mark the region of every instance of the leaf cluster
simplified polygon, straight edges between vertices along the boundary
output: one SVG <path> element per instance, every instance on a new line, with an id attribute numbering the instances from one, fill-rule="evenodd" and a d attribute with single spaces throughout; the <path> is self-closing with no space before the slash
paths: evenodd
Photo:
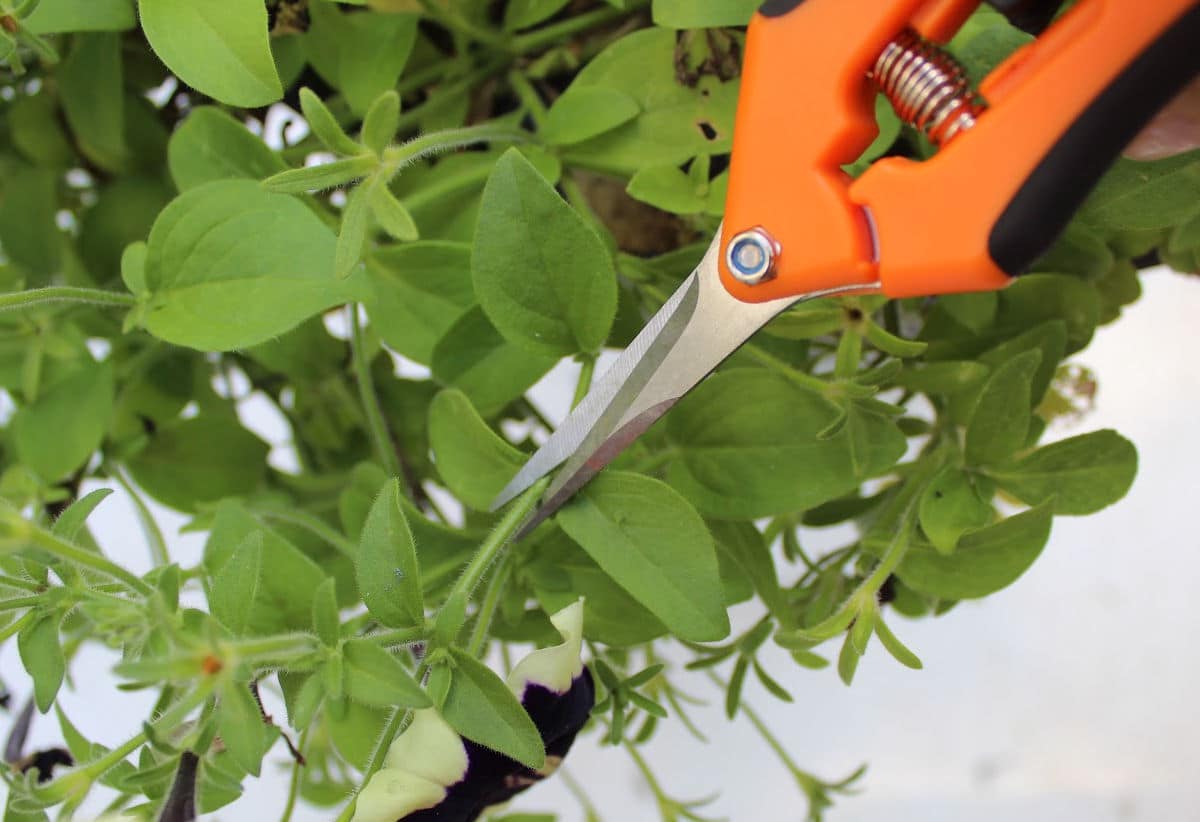
<path id="1" fill-rule="evenodd" d="M 560 641 L 548 615 L 584 598 L 584 637 L 600 695 L 590 727 L 635 758 L 666 818 L 700 818 L 661 789 L 640 750 L 664 720 L 688 725 L 689 684 L 717 670 L 727 715 L 752 722 L 794 775 L 815 819 L 860 774 L 829 784 L 796 767 L 745 698 L 750 680 L 780 700 L 840 642 L 837 671 L 848 684 L 872 637 L 905 667 L 921 665 L 892 629 L 1013 584 L 1047 547 L 1054 516 L 1090 515 L 1122 498 L 1136 474 L 1136 450 L 1115 431 L 1094 431 L 1042 443 L 1048 426 L 1090 401 L 1093 386 L 1072 359 L 1139 294 L 1139 266 L 1154 255 L 1184 273 L 1200 270 L 1200 152 L 1151 163 L 1117 162 L 1052 251 L 1006 291 L 923 300 L 825 299 L 784 312 L 547 523 L 510 545 L 542 485 L 500 513 L 489 504 L 566 407 L 530 392 L 552 369 L 577 374 L 580 397 L 604 348 L 623 347 L 696 263 L 723 210 L 745 24 L 757 1 L 591 0 L 307 0 L 0 0 L 0 385 L 7 410 L 0 425 L 0 640 L 14 638 L 38 711 L 54 710 L 76 768 L 60 774 L 10 773 L 7 818 L 41 820 L 56 805 L 69 814 L 98 782 L 117 792 L 111 810 L 179 821 L 235 803 L 246 780 L 291 751 L 294 803 L 336 807 L 376 770 L 413 710 L 435 707 L 459 735 L 536 770 L 547 756 L 538 729 L 486 653 Z M 118 653 L 117 687 L 156 692 L 155 712 L 113 748 L 85 738 L 55 703 L 83 646 L 99 643 Z M 1025 40 L 996 14 L 980 11 L 951 46 L 976 77 Z M 926 155 L 931 149 L 880 100 L 878 137 L 850 174 L 884 154 Z M 180 563 L 158 522 L 159 505 L 183 514 L 206 542 L 199 564 Z M 112 490 L 133 502 L 144 537 L 95 528 L 92 512 Z M 811 529 L 851 524 L 846 544 L 817 556 L 805 549 Z M 262 689 L 282 694 L 287 713 L 277 724 L 257 699 Z M 788 650 L 795 670 L 762 660 L 772 644 Z M 727 615 L 740 602 L 751 627 Z M 254 420 L 277 419 L 278 436 Z"/>

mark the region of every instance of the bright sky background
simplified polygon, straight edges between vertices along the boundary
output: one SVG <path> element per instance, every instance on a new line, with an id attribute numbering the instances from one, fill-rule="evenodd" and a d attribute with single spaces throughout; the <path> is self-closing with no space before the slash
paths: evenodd
<path id="1" fill-rule="evenodd" d="M 1194 651 L 1200 614 L 1191 604 L 1200 589 L 1200 539 L 1193 512 L 1200 441 L 1193 422 L 1200 414 L 1200 369 L 1186 352 L 1199 339 L 1200 281 L 1157 272 L 1145 278 L 1146 296 L 1076 359 L 1096 371 L 1101 388 L 1095 412 L 1059 437 L 1110 426 L 1134 441 L 1140 453 L 1139 479 L 1123 502 L 1092 517 L 1056 519 L 1049 545 L 1035 566 L 1013 586 L 981 603 L 964 603 L 941 619 L 913 622 L 893 617 L 889 624 L 926 663 L 923 672 L 904 669 L 873 643 L 850 689 L 831 671 L 803 672 L 781 653 L 765 655 L 766 667 L 798 697 L 795 705 L 780 704 L 752 682 L 746 693 L 803 767 L 827 778 L 841 777 L 865 761 L 870 767 L 858 796 L 839 799 L 827 822 L 1165 822 L 1193 821 L 1200 802 L 1200 714 L 1195 693 L 1200 687 L 1200 656 Z M 645 754 L 672 796 L 688 799 L 722 791 L 707 812 L 730 820 L 804 820 L 801 793 L 746 720 L 728 724 L 721 715 L 719 694 L 697 675 L 691 690 L 714 701 L 693 716 L 712 740 L 707 746 L 695 742 L 676 721 L 665 723 Z M 78 678 L 59 701 L 88 737 L 112 746 L 135 728 L 150 706 L 146 695 L 117 693 L 107 672 L 112 656 L 91 648 L 74 668 Z M 585 737 L 567 759 L 567 769 L 584 784 L 607 822 L 657 822 L 657 810 L 625 753 Z M 147 553 L 127 502 L 116 495 L 101 506 L 93 523 L 108 552 L 139 570 L 148 566 Z M 278 819 L 286 789 L 285 750 L 278 744 L 264 767 L 264 779 L 233 807 L 208 820 Z M 558 779 L 529 790 L 513 810 L 558 811 L 563 822 L 581 822 L 583 814 Z M 0 675 L 21 700 L 29 689 L 11 641 L 0 654 Z M 202 540 L 186 535 L 172 541 L 173 556 L 185 563 L 197 561 Z M 57 744 L 60 738 L 53 716 L 36 719 L 32 745 Z M 300 810 L 295 822 L 332 819 L 332 812 Z M 566 389 L 547 384 L 544 397 Z M 173 530 L 181 520 L 170 515 L 165 522 Z M 742 608 L 734 618 L 754 618 Z"/>

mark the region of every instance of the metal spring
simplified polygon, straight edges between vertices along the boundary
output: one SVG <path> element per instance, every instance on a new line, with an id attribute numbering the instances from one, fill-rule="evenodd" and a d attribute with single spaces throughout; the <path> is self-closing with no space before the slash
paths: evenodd
<path id="1" fill-rule="evenodd" d="M 963 67 L 950 55 L 911 29 L 906 29 L 887 45 L 877 59 L 870 75 L 891 103 L 900 118 L 925 133 L 935 145 L 943 145 L 975 124 L 977 115 L 984 109 L 984 104 L 973 92 Z"/>

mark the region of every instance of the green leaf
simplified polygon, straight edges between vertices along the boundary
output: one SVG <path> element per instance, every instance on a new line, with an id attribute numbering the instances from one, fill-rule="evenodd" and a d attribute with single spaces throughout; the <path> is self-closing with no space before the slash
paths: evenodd
<path id="1" fill-rule="evenodd" d="M 476 293 L 489 319 L 506 339 L 535 351 L 563 356 L 597 350 L 605 341 L 615 316 L 617 291 L 615 271 L 608 250 L 585 219 L 567 205 L 548 182 L 518 151 L 510 149 L 498 162 L 487 183 L 472 252 L 472 275 Z"/>
<path id="2" fill-rule="evenodd" d="M 40 35 L 87 31 L 121 31 L 134 28 L 137 24 L 133 0 L 89 0 L 85 4 L 74 0 L 41 0 L 32 13 L 21 22 L 30 31 Z"/>
<path id="3" fill-rule="evenodd" d="M 229 350 L 261 343 L 292 328 L 309 317 L 334 306 L 368 296 L 366 278 L 357 276 L 342 281 L 332 277 L 336 239 L 323 222 L 298 200 L 267 192 L 249 180 L 214 181 L 187 191 L 166 207 L 156 221 L 149 237 L 145 276 L 150 295 L 145 322 L 147 330 L 163 340 L 204 350 Z"/>
<path id="4" fill-rule="evenodd" d="M 51 529 L 52 533 L 70 542 L 74 541 L 86 524 L 86 520 L 101 502 L 113 493 L 112 489 L 103 488 L 97 489 L 74 501 L 56 519 Z"/>
<path id="5" fill-rule="evenodd" d="M 621 90 L 600 86 L 582 88 L 572 94 L 560 97 L 549 109 L 539 131 L 542 138 L 548 145 L 567 145 L 580 142 L 612 130 L 636 118 L 641 110 L 637 100 Z"/>
<path id="6" fill-rule="evenodd" d="M 252 695 L 246 682 L 230 680 L 222 690 L 219 706 L 217 728 L 225 749 L 240 769 L 255 776 L 260 774 L 262 760 L 266 750 L 266 736 L 269 729 L 264 722 L 259 706 Z"/>
<path id="7" fill-rule="evenodd" d="M 451 684 L 441 711 L 448 724 L 464 737 L 507 756 L 534 770 L 542 768 L 545 763 L 545 749 L 538 729 L 508 686 L 499 676 L 472 656 L 457 648 L 450 648 L 453 670 Z"/>
<path id="8" fill-rule="evenodd" d="M 70 53 L 60 66 L 57 75 L 63 111 L 81 151 L 93 162 L 109 171 L 121 171 L 127 162 L 129 150 L 125 140 L 125 128 L 122 67 L 119 34 L 103 32 L 77 35 Z"/>
<path id="9" fill-rule="evenodd" d="M 972 361 L 947 361 L 924 364 L 919 368 L 907 367 L 893 380 L 894 384 L 903 388 L 924 393 L 948 396 L 974 388 L 981 387 L 989 372 L 988 366 Z"/>
<path id="10" fill-rule="evenodd" d="M 318 95 L 306 87 L 299 90 L 299 98 L 303 114 L 314 134 L 325 146 L 335 153 L 350 156 L 356 156 L 362 153 L 363 147 L 348 135 Z"/>
<path id="11" fill-rule="evenodd" d="M 538 381 L 558 360 L 557 355 L 533 353 L 523 346 L 507 342 L 493 326 L 482 309 L 476 306 L 461 315 L 434 347 L 431 368 L 436 379 L 442 384 L 462 390 L 484 417 L 492 416 Z"/>
<path id="12" fill-rule="evenodd" d="M 1132 483 L 1137 469 L 1137 452 L 1133 444 L 1113 430 L 1101 430 L 1067 439 L 1042 447 L 1013 463 L 989 469 L 987 473 L 1002 489 L 1030 505 L 1052 504 L 1055 514 L 1078 515 L 1090 514 L 1114 503 L 1125 495 Z"/>
<path id="13" fill-rule="evenodd" d="M 309 62 L 324 79 L 342 92 L 352 111 L 359 116 L 363 116 L 380 95 L 394 88 L 408 60 L 416 39 L 419 16 L 414 14 L 385 14 L 370 12 L 342 14 L 336 4 L 317 2 L 308 6 L 311 23 L 304 41 Z"/>
<path id="14" fill-rule="evenodd" d="M 696 642 L 719 640 L 729 633 L 729 623 L 723 605 L 722 585 L 711 535 L 691 505 L 668 486 L 652 478 L 626 472 L 610 471 L 600 474 L 557 514 L 563 530 L 589 554 L 609 576 L 682 638 Z"/>
<path id="15" fill-rule="evenodd" d="M 989 501 L 983 498 L 967 473 L 955 466 L 947 466 L 932 480 L 919 501 L 919 522 L 929 541 L 942 553 L 948 554 L 953 552 L 964 533 L 987 525 L 993 517 L 993 510 Z"/>
<path id="16" fill-rule="evenodd" d="M 368 259 L 367 269 L 373 290 L 373 299 L 368 300 L 367 308 L 371 323 L 386 344 L 399 353 L 420 363 L 429 364 L 432 360 L 435 345 L 474 302 L 474 293 L 470 278 L 470 247 L 465 244 L 426 241 L 376 249 Z"/>
<path id="17" fill-rule="evenodd" d="M 367 111 L 363 122 L 361 135 L 362 143 L 380 157 L 395 137 L 399 124 L 400 109 L 401 105 L 399 95 L 393 90 L 388 90 L 375 99 Z"/>
<path id="18" fill-rule="evenodd" d="M 344 647 L 346 694 L 353 699 L 373 707 L 397 707 L 426 708 L 432 705 L 430 698 L 415 680 L 409 670 L 396 658 L 371 640 L 358 639 L 347 641 Z"/>
<path id="19" fill-rule="evenodd" d="M 374 502 L 363 526 L 356 565 L 356 576 L 361 596 L 371 614 L 383 624 L 394 627 L 422 625 L 425 617 L 421 578 L 414 540 L 402 507 L 399 480 L 393 477 L 383 488 Z"/>
<path id="20" fill-rule="evenodd" d="M 969 420 L 965 436 L 964 456 L 970 465 L 981 465 L 999 462 L 1009 457 L 1025 443 L 1030 421 L 1031 381 L 1042 356 L 1039 351 L 1028 351 L 998 367 L 984 386 Z"/>
<path id="21" fill-rule="evenodd" d="M 719 555 L 724 555 L 743 571 L 764 603 L 773 614 L 784 614 L 787 608 L 786 599 L 780 587 L 772 555 L 761 534 L 751 523 L 714 520 L 708 523 L 709 530 L 714 539 Z"/>
<path id="22" fill-rule="evenodd" d="M 249 632 L 254 611 L 262 607 L 259 598 L 263 575 L 263 532 L 256 531 L 248 535 L 214 577 L 208 592 L 209 606 L 211 613 L 236 636 L 243 636 Z"/>
<path id="23" fill-rule="evenodd" d="M 55 222 L 58 208 L 58 174 L 49 169 L 29 167 L 19 163 L 14 163 L 5 170 L 3 177 L 4 198 L 0 200 L 0 241 L 9 260 L 39 275 L 48 276 L 58 271 L 62 259 L 63 235 Z"/>
<path id="24" fill-rule="evenodd" d="M 218 581 L 228 585 L 232 584 L 231 572 L 225 573 L 226 568 L 244 549 L 255 550 L 247 540 L 256 533 L 261 539 L 261 572 L 250 611 L 240 623 L 245 625 L 244 633 L 257 636 L 292 631 L 307 631 L 312 625 L 312 602 L 318 588 L 325 579 L 324 571 L 298 548 L 254 517 L 236 502 L 226 501 L 217 507 L 210 534 L 204 549 L 203 567 L 212 583 L 209 597 L 228 598 L 228 594 L 218 590 Z M 229 600 L 228 608 L 231 613 L 242 606 Z"/>
<path id="25" fill-rule="evenodd" d="M 347 184 L 366 176 L 379 168 L 379 160 L 373 154 L 360 154 L 333 161 L 280 172 L 264 180 L 262 184 L 265 189 L 276 193 L 297 194 L 327 189 Z"/>
<path id="26" fill-rule="evenodd" d="M 877 616 L 874 623 L 874 629 L 881 643 L 890 654 L 899 662 L 909 668 L 919 670 L 923 668 L 923 664 L 919 658 L 901 642 L 884 622 L 881 616 Z"/>
<path id="27" fill-rule="evenodd" d="M 386 185 L 381 183 L 370 188 L 370 204 L 372 213 L 379 224 L 394 239 L 410 243 L 419 238 L 419 231 L 408 209 L 400 202 Z"/>
<path id="28" fill-rule="evenodd" d="M 188 0 L 138 0 L 142 28 L 152 47 L 164 64 L 185 83 L 224 103 L 242 107 L 264 106 L 278 100 L 283 92 L 275 67 L 268 39 L 266 6 L 256 0 L 207 0 L 200 4 Z"/>
<path id="29" fill-rule="evenodd" d="M 24 465 L 48 481 L 57 480 L 71 473 L 86 461 L 100 445 L 110 421 L 114 399 L 114 375 L 112 362 L 100 363 L 86 362 L 73 373 L 56 383 L 32 403 L 19 409 L 11 421 L 11 432 L 17 456 Z"/>
<path id="30" fill-rule="evenodd" d="M 644 167 L 681 164 L 696 156 L 727 153 L 731 148 L 738 87 L 737 80 L 723 81 L 709 73 L 702 73 L 694 83 L 684 82 L 678 77 L 675 32 L 661 28 L 648 28 L 623 36 L 591 60 L 579 73 L 555 105 L 580 107 L 567 99 L 576 95 L 593 93 L 584 89 L 603 88 L 621 92 L 632 98 L 641 110 L 637 117 L 588 140 L 570 145 L 563 154 L 569 162 L 625 175 Z"/>
<path id="31" fill-rule="evenodd" d="M 1175 226 L 1200 211 L 1200 149 L 1153 162 L 1141 162 L 1120 158 L 1097 185 L 1079 212 L 1084 222 L 1106 228 L 1119 229 L 1157 229 Z"/>
<path id="32" fill-rule="evenodd" d="M 320 584 L 316 590 L 312 601 L 313 627 L 314 632 L 326 647 L 336 647 L 340 634 L 340 619 L 336 593 L 336 580 L 330 577 Z"/>
<path id="33" fill-rule="evenodd" d="M 699 183 L 688 173 L 673 165 L 641 168 L 630 181 L 626 191 L 632 197 L 662 210 L 677 214 L 700 214 L 719 215 L 723 212 L 727 191 L 728 175 L 724 174 L 711 181 L 706 178 Z"/>
<path id="34" fill-rule="evenodd" d="M 764 332 L 773 337 L 794 340 L 808 339 L 832 333 L 842 328 L 845 320 L 845 311 L 836 301 L 827 299 L 801 302 L 780 314 L 765 327 Z"/>
<path id="35" fill-rule="evenodd" d="M 652 6 L 652 14 L 655 25 L 678 29 L 709 28 L 746 25 L 762 0 L 654 0 Z"/>
<path id="36" fill-rule="evenodd" d="M 65 676 L 66 664 L 59 637 L 60 614 L 50 613 L 36 619 L 24 627 L 18 634 L 18 650 L 22 664 L 33 680 L 35 701 L 40 712 L 46 713 L 52 705 Z"/>
<path id="37" fill-rule="evenodd" d="M 732 369 L 709 378 L 680 402 L 668 419 L 667 433 L 682 455 L 670 468 L 668 481 L 704 514 L 719 518 L 752 518 L 807 509 L 848 493 L 864 479 L 883 473 L 903 455 L 907 442 L 892 420 L 869 412 L 857 413 L 853 426 L 844 426 L 836 435 L 820 440 L 817 435 L 839 416 L 837 408 L 822 397 L 776 373 L 758 369 Z"/>
<path id="38" fill-rule="evenodd" d="M 203 106 L 192 110 L 172 135 L 168 144 L 168 161 L 171 177 L 181 192 L 215 180 L 233 178 L 261 179 L 286 170 L 286 166 L 276 153 L 241 123 L 222 110 L 211 106 Z"/>
<path id="39" fill-rule="evenodd" d="M 429 408 L 429 436 L 439 474 L 451 491 L 468 506 L 481 511 L 489 510 L 491 503 L 524 462 L 525 456 L 491 430 L 474 409 L 468 397 L 460 391 L 448 390 L 440 393 Z"/>
<path id="40" fill-rule="evenodd" d="M 336 243 L 334 270 L 336 277 L 344 280 L 352 274 L 360 261 L 366 244 L 370 210 L 370 190 L 381 183 L 372 179 L 352 189 L 347 198 L 341 217 L 341 224 Z"/>
<path id="41" fill-rule="evenodd" d="M 248 493 L 256 488 L 266 472 L 267 444 L 233 420 L 206 415 L 175 421 L 156 430 L 145 447 L 125 462 L 135 482 L 155 499 L 177 510 L 191 511 L 203 503 Z"/>
<path id="42" fill-rule="evenodd" d="M 559 12 L 570 0 L 509 0 L 505 8 L 504 21 L 504 27 L 506 31 L 517 31 L 537 24 Z"/>
<path id="43" fill-rule="evenodd" d="M 896 572 L 906 585 L 919 592 L 946 600 L 977 598 L 989 595 L 1011 584 L 1033 563 L 1041 552 L 1049 536 L 1052 518 L 1052 506 L 1044 504 L 962 537 L 955 552 L 946 557 L 931 546 L 915 541 Z"/>

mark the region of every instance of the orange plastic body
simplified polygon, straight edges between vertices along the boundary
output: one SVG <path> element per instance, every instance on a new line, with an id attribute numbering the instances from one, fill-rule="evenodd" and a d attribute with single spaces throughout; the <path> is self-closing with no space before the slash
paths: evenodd
<path id="1" fill-rule="evenodd" d="M 884 294 L 897 297 L 996 289 L 1012 280 L 988 256 L 988 234 L 1031 172 L 1087 106 L 1131 60 L 1193 4 L 1193 0 L 1082 0 L 1033 43 L 1008 58 L 978 89 L 988 105 L 975 124 L 923 162 L 891 157 L 877 162 L 855 181 L 839 169 L 857 158 L 876 135 L 873 111 L 875 88 L 866 75 L 887 43 L 907 26 L 936 41 L 946 41 L 978 4 L 976 0 L 808 0 L 781 17 L 755 16 L 749 28 L 726 207 L 723 243 L 744 229 L 763 228 L 779 245 L 774 278 L 751 287 L 731 277 L 721 254 L 721 278 L 727 290 L 739 300 L 757 302 L 857 284 L 881 284 Z"/>

